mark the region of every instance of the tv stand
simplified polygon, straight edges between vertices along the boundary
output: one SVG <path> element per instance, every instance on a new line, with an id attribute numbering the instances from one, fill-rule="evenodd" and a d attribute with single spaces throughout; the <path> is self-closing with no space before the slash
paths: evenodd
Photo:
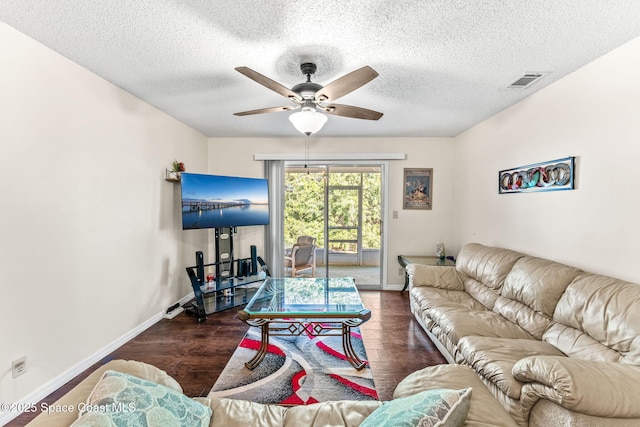
<path id="1" fill-rule="evenodd" d="M 200 323 L 207 319 L 207 315 L 246 304 L 256 292 L 268 274 L 268 270 L 260 257 L 235 259 L 233 255 L 233 239 L 235 231 L 234 227 L 215 229 L 216 248 L 215 248 L 216 262 L 204 264 L 204 257 L 201 251 L 196 252 L 196 265 L 186 268 L 194 293 L 194 299 L 183 306 L 187 312 L 194 315 Z M 207 276 L 213 276 L 212 280 L 207 280 Z"/>

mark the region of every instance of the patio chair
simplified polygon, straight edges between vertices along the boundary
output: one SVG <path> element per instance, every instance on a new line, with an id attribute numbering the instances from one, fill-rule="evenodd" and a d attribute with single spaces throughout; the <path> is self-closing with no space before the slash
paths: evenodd
<path id="1" fill-rule="evenodd" d="M 290 268 L 291 272 L 291 277 L 296 277 L 302 274 L 301 272 L 311 269 L 311 277 L 315 277 L 316 269 L 315 251 L 316 247 L 315 244 L 308 244 L 304 245 L 297 243 L 292 246 L 290 254 L 285 254 L 285 271 Z"/>
<path id="2" fill-rule="evenodd" d="M 316 243 L 316 238 L 311 236 L 299 236 L 297 239 L 296 243 L 301 246 L 308 245 L 315 245 Z M 286 248 L 285 251 L 285 256 L 290 257 L 291 257 L 292 248 Z"/>
<path id="3" fill-rule="evenodd" d="M 315 237 L 307 236 L 299 236 L 296 243 L 300 245 L 315 245 L 316 241 L 316 239 Z"/>

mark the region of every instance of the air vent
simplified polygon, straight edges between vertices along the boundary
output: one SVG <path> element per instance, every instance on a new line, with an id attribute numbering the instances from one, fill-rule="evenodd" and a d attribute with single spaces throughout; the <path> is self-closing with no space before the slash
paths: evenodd
<path id="1" fill-rule="evenodd" d="M 539 80 L 548 73 L 527 73 L 520 77 L 508 86 L 509 89 L 514 89 L 521 90 L 527 88 Z"/>

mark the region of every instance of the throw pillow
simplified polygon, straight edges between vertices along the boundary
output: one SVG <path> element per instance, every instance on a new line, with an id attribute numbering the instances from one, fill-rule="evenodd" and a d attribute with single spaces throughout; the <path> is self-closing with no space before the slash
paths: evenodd
<path id="1" fill-rule="evenodd" d="M 86 405 L 78 405 L 81 412 L 78 420 L 71 427 L 92 426 L 154 426 L 163 427 L 182 426 L 205 427 L 209 425 L 211 414 L 210 408 L 170 388 L 124 373 L 108 370 L 104 374 L 89 396 Z"/>
<path id="2" fill-rule="evenodd" d="M 364 420 L 360 427 L 458 427 L 464 425 L 470 405 L 471 387 L 459 390 L 437 389 L 424 391 L 411 396 L 395 399 L 384 403 Z"/>

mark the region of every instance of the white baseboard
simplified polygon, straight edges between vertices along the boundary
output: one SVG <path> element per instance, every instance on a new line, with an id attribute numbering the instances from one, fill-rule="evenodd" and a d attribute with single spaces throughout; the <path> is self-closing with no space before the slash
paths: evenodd
<path id="1" fill-rule="evenodd" d="M 162 319 L 165 312 L 164 310 L 153 316 L 130 331 L 96 352 L 89 357 L 53 379 L 43 386 L 29 394 L 19 401 L 17 406 L 27 407 L 27 404 L 37 403 L 61 387 L 81 373 L 88 369 L 93 365 L 103 359 L 118 348 L 138 335 Z M 5 412 L 0 414 L 0 426 L 3 426 L 21 414 L 18 412 Z M 178 301 L 181 306 L 194 297 L 192 292 Z"/>
<path id="2" fill-rule="evenodd" d="M 384 288 L 385 291 L 400 291 L 402 290 L 404 285 L 400 284 L 387 284 Z"/>
<path id="3" fill-rule="evenodd" d="M 382 286 L 382 290 L 379 285 L 364 285 L 358 284 L 356 285 L 359 290 L 373 290 L 394 291 L 401 291 L 403 287 L 403 285 L 397 284 L 387 284 Z"/>

